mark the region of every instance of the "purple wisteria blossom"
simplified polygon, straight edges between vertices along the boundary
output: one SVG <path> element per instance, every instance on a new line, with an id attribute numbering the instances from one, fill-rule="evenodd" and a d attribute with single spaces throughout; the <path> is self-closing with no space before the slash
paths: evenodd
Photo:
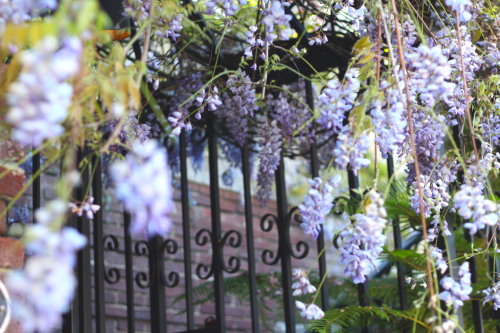
<path id="1" fill-rule="evenodd" d="M 156 31 L 156 35 L 160 37 L 167 38 L 171 38 L 174 42 L 181 36 L 180 31 L 184 30 L 183 29 L 182 22 L 184 15 L 182 14 L 176 14 L 168 23 L 168 28 L 166 28 L 167 24 L 163 26 L 157 30 Z"/>
<path id="2" fill-rule="evenodd" d="M 242 6 L 247 4 L 247 0 L 210 0 L 205 3 L 206 7 L 206 13 L 210 15 L 214 14 L 215 8 L 219 6 L 220 6 L 222 10 L 225 14 L 227 16 L 231 16 L 235 14 L 240 8 Z"/>
<path id="3" fill-rule="evenodd" d="M 340 181 L 340 176 L 336 176 L 330 181 L 323 182 L 321 178 L 317 177 L 308 181 L 311 186 L 308 192 L 304 197 L 304 202 L 298 206 L 302 220 L 300 225 L 302 229 L 304 229 L 305 234 L 311 234 L 314 239 L 316 240 L 321 230 L 321 225 L 324 224 L 326 216 L 329 214 L 333 206 L 333 189 L 337 187 Z"/>
<path id="4" fill-rule="evenodd" d="M 277 126 L 276 120 L 269 121 L 265 120 L 260 122 L 258 129 L 258 134 L 260 150 L 259 149 L 258 157 L 260 161 L 259 166 L 257 182 L 258 189 L 257 196 L 261 204 L 265 204 L 270 198 L 274 174 L 280 163 L 281 146 L 283 139 L 281 132 Z"/>
<path id="5" fill-rule="evenodd" d="M 257 101 L 255 89 L 249 77 L 239 70 L 238 73 L 232 76 L 227 80 L 226 84 L 229 88 L 229 93 L 224 92 L 222 95 L 223 104 L 219 108 L 217 115 L 218 117 L 223 119 L 227 129 L 231 135 L 241 147 L 244 143 L 248 134 L 248 121 L 247 116 L 253 117 L 254 113 L 258 108 L 256 103 Z"/>
<path id="6" fill-rule="evenodd" d="M 67 204 L 58 200 L 51 202 L 45 207 L 39 210 L 35 214 L 38 223 L 26 229 L 25 237 L 26 251 L 32 255 L 27 259 L 23 271 L 13 271 L 7 276 L 6 284 L 12 298 L 13 317 L 21 324 L 24 332 L 50 332 L 60 327 L 62 314 L 69 310 L 77 282 L 73 271 L 76 260 L 76 252 L 85 246 L 86 238 L 73 228 L 67 226 L 58 231 L 54 224 L 61 222 L 67 209 Z"/>
<path id="7" fill-rule="evenodd" d="M 440 271 L 441 274 L 444 274 L 448 269 L 448 265 L 446 261 L 443 256 L 443 251 L 440 249 L 436 247 L 431 247 L 431 255 L 434 260 L 436 268 Z"/>
<path id="8" fill-rule="evenodd" d="M 482 194 L 482 192 L 479 188 L 464 184 L 456 194 L 453 199 L 454 204 L 454 208 L 461 217 L 469 222 L 465 223 L 464 227 L 469 230 L 471 235 L 475 234 L 479 230 L 483 229 L 487 226 L 495 226 L 499 220 L 499 204 L 485 198 Z"/>
<path id="9" fill-rule="evenodd" d="M 376 142 L 383 158 L 387 158 L 389 153 L 397 151 L 398 147 L 404 143 L 406 137 L 404 133 L 407 123 L 404 113 L 405 112 L 403 104 L 399 100 L 399 95 L 396 89 L 391 88 L 387 88 L 385 92 L 385 103 L 378 99 L 373 102 L 370 114 L 376 134 Z"/>
<path id="10" fill-rule="evenodd" d="M 58 41 L 53 37 L 45 37 L 37 46 L 35 50 L 25 51 L 21 54 L 20 61 L 22 65 L 22 70 L 17 80 L 10 85 L 7 97 L 9 109 L 6 120 L 13 128 L 13 138 L 22 145 L 32 145 L 36 147 L 40 146 L 44 140 L 60 136 L 65 131 L 61 123 L 66 119 L 73 92 L 72 86 L 64 81 L 78 72 L 80 54 L 82 47 L 80 41 L 75 38 L 63 40 L 63 47 L 59 49 Z"/>
<path id="11" fill-rule="evenodd" d="M 124 160 L 115 162 L 111 167 L 111 172 L 115 187 L 117 197 L 124 202 L 125 209 L 132 214 L 131 234 L 144 236 L 165 235 L 169 232 L 172 224 L 169 215 L 175 209 L 172 197 L 170 168 L 167 163 L 167 157 L 166 150 L 160 146 L 155 140 L 149 140 L 144 143 L 135 142 Z"/>
<path id="12" fill-rule="evenodd" d="M 486 141 L 490 142 L 491 145 L 495 147 L 500 147 L 500 102 L 495 105 L 496 110 L 498 110 L 498 114 L 492 113 L 484 120 L 482 124 L 482 128 L 484 133 L 484 137 Z"/>
<path id="13" fill-rule="evenodd" d="M 455 310 L 463 306 L 463 301 L 469 300 L 471 298 L 469 296 L 472 291 L 471 280 L 471 275 L 469 271 L 469 262 L 464 262 L 459 269 L 458 275 L 459 281 L 455 281 L 452 277 L 446 276 L 441 279 L 440 284 L 444 291 L 439 294 L 440 299 L 445 302 L 449 306 L 453 306 Z"/>
<path id="14" fill-rule="evenodd" d="M 445 99 L 455 90 L 455 84 L 448 82 L 451 72 L 451 68 L 446 58 L 443 54 L 440 46 L 436 46 L 431 48 L 425 45 L 420 45 L 415 53 L 409 54 L 407 57 L 412 74 L 411 79 L 411 84 L 414 90 L 419 93 L 419 99 L 424 106 L 432 107 L 440 98 Z"/>
<path id="15" fill-rule="evenodd" d="M 459 16 L 460 22 L 465 23 L 469 21 L 472 17 L 472 15 L 470 11 L 472 7 L 472 4 L 470 0 L 445 0 L 445 4 L 450 7 L 452 11 L 454 11 L 458 12 Z"/>
<path id="16" fill-rule="evenodd" d="M 494 302 L 493 307 L 495 311 L 499 309 L 500 309 L 500 282 L 497 282 L 490 287 L 482 291 L 482 293 L 486 295 L 485 296 L 483 300 L 483 304 L 489 302 L 493 301 Z"/>
<path id="17" fill-rule="evenodd" d="M 299 311 L 300 311 L 300 315 L 308 320 L 318 320 L 324 317 L 324 313 L 321 309 L 321 308 L 314 304 L 310 304 L 306 305 L 305 303 L 299 301 L 295 301 L 296 306 Z"/>
<path id="18" fill-rule="evenodd" d="M 360 87 L 360 83 L 357 77 L 357 73 L 355 69 L 349 69 L 345 75 L 343 84 L 336 78 L 328 81 L 327 85 L 319 97 L 321 113 L 318 122 L 324 129 L 331 130 L 335 133 L 339 132 L 344 127 L 343 122 L 346 117 L 346 113 L 352 109 Z"/>
<path id="19" fill-rule="evenodd" d="M 290 139 L 295 136 L 299 140 L 303 142 L 312 137 L 312 133 L 314 133 L 311 121 L 308 125 L 303 126 L 309 119 L 312 115 L 307 108 L 294 98 L 286 93 L 282 92 L 276 97 L 269 95 L 267 97 L 267 104 L 270 109 L 270 116 L 277 121 L 279 126 L 282 130 L 285 138 Z M 294 133 L 297 131 L 302 127 L 302 130 L 298 133 Z M 300 88 L 300 84 L 292 88 Z"/>
<path id="20" fill-rule="evenodd" d="M 373 261 L 379 257 L 386 239 L 386 237 L 383 232 L 387 224 L 386 213 L 382 197 L 376 191 L 371 191 L 365 201 L 366 205 L 362 214 L 355 214 L 353 217 L 354 221 L 353 225 L 340 233 L 340 237 L 345 241 L 341 248 L 341 261 L 345 264 L 344 275 L 352 279 L 355 284 L 363 283 L 366 279 L 366 275 L 370 273 L 370 266 L 373 265 Z"/>
<path id="21" fill-rule="evenodd" d="M 355 137 L 353 133 L 350 132 L 348 125 L 341 130 L 341 131 L 337 138 L 333 152 L 334 165 L 341 170 L 347 169 L 348 164 L 355 175 L 357 175 L 358 171 L 362 168 L 369 166 L 370 160 L 365 157 L 369 147 L 370 141 L 368 135 L 364 132 Z"/>
<path id="22" fill-rule="evenodd" d="M 266 46 L 266 44 L 272 44 L 276 39 L 283 40 L 288 40 L 294 31 L 290 27 L 289 21 L 293 18 L 291 15 L 285 13 L 284 6 L 289 6 L 290 4 L 286 2 L 282 2 L 278 0 L 265 2 L 265 7 L 262 12 L 262 18 L 261 22 L 263 26 L 263 33 L 261 33 L 261 29 L 257 26 L 250 26 L 249 31 L 245 31 L 246 41 L 249 45 L 244 52 L 246 58 L 250 58 L 254 49 L 260 49 L 260 55 L 265 61 L 267 54 L 262 48 Z M 256 71 L 256 63 L 251 67 Z"/>
<path id="23" fill-rule="evenodd" d="M 304 270 L 300 269 L 294 269 L 292 273 L 292 277 L 294 281 L 291 287 L 293 290 L 293 296 L 298 296 L 302 295 L 309 294 L 316 292 L 316 289 L 310 282 L 306 272 Z"/>

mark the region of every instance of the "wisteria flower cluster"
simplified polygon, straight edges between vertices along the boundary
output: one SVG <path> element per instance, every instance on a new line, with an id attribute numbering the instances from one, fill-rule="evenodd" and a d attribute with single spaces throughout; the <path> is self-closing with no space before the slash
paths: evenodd
<path id="1" fill-rule="evenodd" d="M 411 83 L 413 87 L 419 94 L 419 98 L 423 105 L 431 107 L 440 99 L 446 99 L 454 90 L 455 84 L 448 82 L 451 74 L 451 69 L 446 58 L 443 54 L 441 49 L 438 45 L 432 48 L 421 44 L 415 52 L 407 56 L 411 69 L 415 71 L 413 74 Z"/>
<path id="2" fill-rule="evenodd" d="M 344 78 L 344 83 L 342 83 L 336 78 L 329 81 L 319 98 L 321 105 L 321 114 L 318 122 L 324 129 L 331 130 L 336 133 L 342 130 L 344 126 L 344 119 L 346 119 L 346 113 L 352 109 L 360 87 L 360 83 L 357 77 L 356 69 L 349 69 Z"/>
<path id="3" fill-rule="evenodd" d="M 356 137 L 354 135 L 350 130 L 348 126 L 345 126 L 338 136 L 333 152 L 334 164 L 338 169 L 343 170 L 347 169 L 348 165 L 355 175 L 357 175 L 360 169 L 369 166 L 370 162 L 365 156 L 369 148 L 370 141 L 367 134 L 364 132 Z"/>
<path id="4" fill-rule="evenodd" d="M 468 185 L 464 184 L 456 194 L 453 199 L 454 207 L 462 218 L 470 222 L 464 223 L 464 228 L 469 229 L 470 234 L 472 235 L 483 229 L 487 226 L 495 226 L 499 220 L 499 206 L 494 202 L 485 198 L 482 194 L 481 190 L 476 187 L 472 187 Z"/>
<path id="5" fill-rule="evenodd" d="M 311 186 L 308 192 L 304 197 L 304 202 L 298 207 L 301 215 L 302 221 L 300 225 L 302 229 L 304 229 L 305 234 L 311 234 L 314 239 L 317 239 L 320 232 L 322 224 L 324 224 L 326 217 L 334 206 L 333 202 L 334 198 L 332 193 L 334 188 L 337 187 L 340 181 L 340 176 L 336 176 L 330 181 L 323 182 L 321 178 L 317 177 L 308 181 Z"/>
<path id="6" fill-rule="evenodd" d="M 26 248 L 32 256 L 28 258 L 22 271 L 13 271 L 7 277 L 6 282 L 12 297 L 13 314 L 21 324 L 24 332 L 51 332 L 61 326 L 61 315 L 70 309 L 71 302 L 77 282 L 73 272 L 76 259 L 76 252 L 85 246 L 86 238 L 71 227 L 65 227 L 58 231 L 51 224 L 62 218 L 67 210 L 67 204 L 61 201 L 52 201 L 45 207 L 36 212 L 37 224 L 27 229 L 26 240 Z"/>
<path id="7" fill-rule="evenodd" d="M 292 275 L 294 282 L 292 285 L 293 292 L 293 296 L 299 296 L 309 294 L 316 292 L 316 289 L 310 282 L 306 272 L 301 269 L 294 269 Z M 315 303 L 307 304 L 300 301 L 295 301 L 296 307 L 300 311 L 300 315 L 308 320 L 316 320 L 320 319 L 324 317 L 324 312 Z"/>
<path id="8" fill-rule="evenodd" d="M 76 73 L 79 68 L 79 59 L 82 46 L 79 40 L 75 38 L 67 38 L 60 50 L 56 38 L 46 37 L 39 44 L 36 50 L 22 52 L 20 59 L 23 66 L 22 72 L 14 83 L 10 85 L 7 100 L 10 109 L 6 119 L 13 127 L 13 138 L 23 145 L 41 146 L 44 140 L 60 136 L 64 132 L 63 121 L 67 118 L 74 87 L 65 81 Z"/>
<path id="9" fill-rule="evenodd" d="M 276 120 L 269 121 L 265 120 L 259 125 L 260 149 L 258 155 L 259 161 L 260 159 L 258 174 L 258 187 L 257 196 L 261 203 L 266 203 L 270 198 L 274 175 L 280 163 L 280 159 L 281 147 L 283 138 L 279 129 L 278 129 Z"/>
<path id="10" fill-rule="evenodd" d="M 500 285 L 499 281 L 488 288 L 482 291 L 482 292 L 485 296 L 483 300 L 483 304 L 489 302 L 493 302 L 493 306 L 494 310 L 498 310 L 500 307 Z"/>
<path id="11" fill-rule="evenodd" d="M 456 309 L 463 306 L 463 302 L 470 299 L 470 295 L 472 291 L 471 280 L 471 275 L 469 271 L 469 262 L 464 262 L 459 268 L 458 277 L 458 281 L 455 281 L 452 277 L 446 276 L 441 279 L 440 284 L 443 290 L 439 295 L 440 299 L 444 301 L 447 305 L 452 306 Z"/>
<path id="12" fill-rule="evenodd" d="M 399 146 L 405 142 L 406 138 L 404 134 L 407 124 L 406 118 L 404 116 L 404 105 L 400 101 L 399 95 L 396 89 L 387 87 L 385 94 L 385 104 L 379 98 L 373 102 L 370 114 L 376 134 L 376 142 L 383 158 L 387 158 L 389 153 L 397 151 Z M 388 86 L 387 81 L 381 85 L 384 86 Z"/>
<path id="13" fill-rule="evenodd" d="M 341 261 L 346 265 L 344 271 L 345 276 L 351 278 L 355 284 L 363 283 L 370 271 L 370 267 L 373 265 L 373 261 L 379 257 L 386 239 L 384 232 L 387 222 L 383 198 L 376 191 L 371 191 L 365 199 L 364 213 L 357 214 L 353 215 L 353 225 L 340 233 L 340 237 L 345 241 L 341 248 Z"/>
<path id="14" fill-rule="evenodd" d="M 171 227 L 170 213 L 174 210 L 172 195 L 170 170 L 167 163 L 167 152 L 154 140 L 149 140 L 144 143 L 135 142 L 131 150 L 123 161 L 116 161 L 111 167 L 111 174 L 115 184 L 115 189 L 117 197 L 124 202 L 125 207 L 132 215 L 131 234 L 139 236 L 167 235 Z"/>

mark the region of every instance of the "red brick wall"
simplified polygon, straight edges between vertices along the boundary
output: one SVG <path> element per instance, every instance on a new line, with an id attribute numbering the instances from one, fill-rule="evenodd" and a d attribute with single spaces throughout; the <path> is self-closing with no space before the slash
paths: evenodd
<path id="1" fill-rule="evenodd" d="M 23 267 L 24 263 L 24 248 L 22 242 L 16 239 L 10 238 L 6 236 L 8 227 L 7 222 L 7 213 L 6 208 L 14 197 L 23 187 L 25 180 L 24 170 L 17 167 L 15 162 L 23 157 L 23 150 L 10 140 L 0 141 L 0 278 L 3 282 L 6 275 L 11 269 L 18 269 Z M 11 322 L 6 332 L 11 333 L 21 332 L 18 323 Z"/>

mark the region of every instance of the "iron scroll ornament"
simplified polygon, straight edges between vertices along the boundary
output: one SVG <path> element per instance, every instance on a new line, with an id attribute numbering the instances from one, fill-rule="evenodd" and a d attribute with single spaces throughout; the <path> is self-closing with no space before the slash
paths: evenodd
<path id="1" fill-rule="evenodd" d="M 140 240 L 136 243 L 134 247 L 135 253 L 136 255 L 148 257 L 149 256 L 150 248 L 149 244 L 145 241 Z M 135 281 L 138 287 L 144 289 L 148 288 L 150 285 L 150 280 L 148 274 L 144 272 L 138 272 L 135 277 Z"/>
<path id="2" fill-rule="evenodd" d="M 115 267 L 107 269 L 104 270 L 104 277 L 105 281 L 109 284 L 115 284 L 119 282 L 121 278 L 121 275 L 119 269 Z M 119 248 L 119 242 L 117 237 L 113 235 L 106 235 L 103 239 L 103 243 L 105 248 L 109 251 L 114 251 L 118 252 Z"/>
<path id="3" fill-rule="evenodd" d="M 160 274 L 160 278 L 163 285 L 167 287 L 172 288 L 176 287 L 179 283 L 180 278 L 179 273 L 175 272 L 170 272 L 167 276 L 162 268 Z M 166 239 L 161 245 L 160 249 L 161 261 L 164 262 L 164 256 L 163 258 L 165 252 L 170 255 L 176 254 L 178 250 L 178 243 L 174 240 L 170 239 Z"/>
<path id="4" fill-rule="evenodd" d="M 292 219 L 299 224 L 301 223 L 300 215 L 298 213 L 298 207 L 296 206 L 289 209 L 282 228 L 279 228 L 279 220 L 276 215 L 269 213 L 263 216 L 260 221 L 261 230 L 265 232 L 271 232 L 275 224 L 278 226 L 278 238 L 279 242 L 285 242 L 287 251 L 293 258 L 302 259 L 308 255 L 309 251 L 309 245 L 304 241 L 298 241 L 294 249 L 292 246 L 290 236 L 290 227 Z M 276 253 L 266 248 L 262 253 L 262 261 L 267 265 L 276 265 L 283 256 L 284 255 L 280 250 L 279 245 Z"/>
<path id="5" fill-rule="evenodd" d="M 196 268 L 196 275 L 201 279 L 205 280 L 210 278 L 213 274 L 215 264 L 221 263 L 223 271 L 231 274 L 237 272 L 241 266 L 241 261 L 239 257 L 235 256 L 230 256 L 226 264 L 223 257 L 223 251 L 221 251 L 222 258 L 217 259 L 213 257 L 210 265 L 199 263 Z M 242 241 L 242 237 L 241 233 L 235 230 L 229 230 L 218 240 L 218 244 L 223 248 L 226 244 L 233 248 L 237 248 L 241 246 Z M 195 236 L 195 241 L 197 245 L 202 246 L 206 245 L 209 241 L 214 243 L 213 234 L 207 229 L 200 229 Z"/>

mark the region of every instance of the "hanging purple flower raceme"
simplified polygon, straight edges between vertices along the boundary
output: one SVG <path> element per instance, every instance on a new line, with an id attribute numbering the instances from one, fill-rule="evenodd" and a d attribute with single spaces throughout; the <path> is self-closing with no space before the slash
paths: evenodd
<path id="1" fill-rule="evenodd" d="M 36 212 L 35 216 L 38 223 L 26 229 L 25 239 L 27 251 L 31 256 L 27 259 L 23 271 L 13 271 L 7 275 L 6 284 L 12 299 L 13 316 L 21 325 L 24 332 L 30 333 L 35 332 L 48 333 L 60 328 L 62 315 L 69 310 L 77 282 L 74 273 L 77 251 L 84 247 L 86 243 L 86 238 L 73 228 L 65 227 L 58 231 L 51 223 L 62 220 L 67 210 L 67 203 L 57 200 L 51 202 L 45 207 Z"/>
<path id="2" fill-rule="evenodd" d="M 55 0 L 13 0 L 8 1 L 0 1 L 0 33 L 3 33 L 5 27 L 7 23 L 11 22 L 15 24 L 19 24 L 30 19 L 31 18 L 35 18 L 45 11 L 49 10 L 53 10 L 57 8 L 58 2 Z"/>
<path id="3" fill-rule="evenodd" d="M 455 193 L 453 200 L 454 204 L 453 207 L 461 217 L 469 222 L 465 223 L 464 227 L 469 230 L 470 234 L 473 235 L 487 226 L 496 226 L 499 220 L 500 209 L 498 204 L 485 198 L 482 194 L 481 189 L 465 184 L 461 186 L 459 191 Z"/>
<path id="4" fill-rule="evenodd" d="M 143 236 L 166 235 L 170 230 L 172 224 L 169 215 L 174 209 L 174 204 L 172 198 L 171 180 L 170 169 L 167 163 L 167 152 L 154 140 L 149 140 L 144 143 L 135 142 L 124 160 L 115 162 L 111 167 L 111 172 L 115 185 L 116 194 L 119 199 L 123 200 L 126 210 L 132 214 L 131 234 Z"/>
<path id="5" fill-rule="evenodd" d="M 306 123 L 308 119 L 312 116 L 308 109 L 295 99 L 290 97 L 282 91 L 276 98 L 271 95 L 267 95 L 267 104 L 270 108 L 270 114 L 272 118 L 276 120 L 283 131 L 283 135 L 288 139 L 292 138 L 296 131 L 300 129 L 302 125 Z M 311 122 L 309 125 L 304 126 L 302 131 L 295 135 L 301 140 L 304 140 L 309 137 L 312 130 Z"/>
<path id="6" fill-rule="evenodd" d="M 73 92 L 72 86 L 65 81 L 76 73 L 79 68 L 79 60 L 82 46 L 79 40 L 75 38 L 63 40 L 63 47 L 59 49 L 58 41 L 53 37 L 46 37 L 37 45 L 36 49 L 23 52 L 20 56 L 20 61 L 22 65 L 22 70 L 17 80 L 10 85 L 7 96 L 9 111 L 5 120 L 13 126 L 13 138 L 22 145 L 32 145 L 36 147 L 40 146 L 44 140 L 60 136 L 65 131 L 61 123 L 66 119 Z"/>
<path id="7" fill-rule="evenodd" d="M 389 153 L 395 152 L 404 142 L 406 137 L 405 138 L 404 132 L 407 125 L 406 119 L 404 116 L 404 106 L 399 100 L 397 90 L 392 88 L 387 88 L 385 92 L 385 103 L 378 99 L 373 102 L 370 114 L 376 134 L 376 142 L 383 158 L 387 158 Z M 382 86 L 388 85 L 387 83 L 383 83 Z"/>
<path id="8" fill-rule="evenodd" d="M 343 84 L 336 78 L 328 81 L 327 85 L 319 97 L 321 113 L 318 122 L 324 129 L 331 130 L 335 133 L 339 132 L 344 127 L 343 123 L 346 117 L 346 113 L 352 109 L 360 87 L 360 83 L 357 77 L 357 73 L 355 69 L 349 69 L 345 75 Z"/>
<path id="9" fill-rule="evenodd" d="M 340 176 L 336 176 L 330 181 L 323 182 L 321 178 L 317 177 L 308 181 L 311 186 L 308 192 L 304 197 L 304 202 L 298 206 L 302 220 L 300 225 L 302 229 L 304 229 L 305 234 L 311 234 L 314 239 L 316 240 L 321 230 L 321 225 L 324 224 L 326 217 L 334 206 L 333 201 L 334 198 L 332 194 L 334 188 L 338 187 L 340 180 Z"/>
<path id="10" fill-rule="evenodd" d="M 445 302 L 449 306 L 453 306 L 455 310 L 463 306 L 463 302 L 470 299 L 470 295 L 472 291 L 471 280 L 471 275 L 469 271 L 469 262 L 464 262 L 459 269 L 458 275 L 459 281 L 455 281 L 452 277 L 446 276 L 441 279 L 440 284 L 443 290 L 439 295 L 440 299 Z"/>
<path id="11" fill-rule="evenodd" d="M 252 84 L 248 76 L 239 70 L 238 73 L 232 76 L 227 80 L 226 84 L 229 88 L 229 93 L 224 92 L 222 96 L 222 103 L 217 114 L 218 117 L 223 119 L 227 129 L 232 137 L 236 140 L 239 145 L 243 146 L 248 134 L 248 121 L 247 116 L 253 117 L 254 111 L 258 108 L 256 103 L 257 101 L 255 89 Z"/>
<path id="12" fill-rule="evenodd" d="M 283 139 L 281 132 L 277 126 L 276 120 L 269 121 L 265 119 L 259 123 L 258 130 L 259 145 L 260 149 L 258 153 L 258 157 L 260 161 L 257 179 L 257 185 L 258 187 L 257 196 L 261 204 L 265 204 L 270 198 L 273 180 L 275 172 L 280 163 L 281 146 Z"/>
<path id="13" fill-rule="evenodd" d="M 351 278 L 355 284 L 362 283 L 366 280 L 365 276 L 369 274 L 371 265 L 373 265 L 373 261 L 380 256 L 386 237 L 383 232 L 387 224 L 386 213 L 382 197 L 376 191 L 371 191 L 365 201 L 366 205 L 362 214 L 355 214 L 353 217 L 354 221 L 353 225 L 340 233 L 340 237 L 345 241 L 341 248 L 341 261 L 346 265 L 344 271 L 345 276 Z"/>
<path id="14" fill-rule="evenodd" d="M 413 75 L 411 77 L 411 84 L 413 88 L 419 95 L 419 99 L 424 106 L 433 107 L 436 102 L 440 99 L 447 99 L 453 92 L 455 88 L 455 84 L 448 82 L 451 72 L 451 68 L 448 63 L 447 59 L 443 54 L 440 46 L 436 46 L 431 48 L 425 45 L 420 45 L 415 53 L 409 54 L 407 57 L 409 65 Z"/>
<path id="15" fill-rule="evenodd" d="M 370 141 L 367 134 L 364 132 L 356 137 L 350 131 L 348 126 L 345 126 L 341 131 L 337 138 L 333 152 L 333 156 L 334 160 L 333 163 L 338 169 L 343 170 L 347 169 L 348 164 L 355 175 L 356 175 L 361 168 L 368 167 L 371 161 L 365 157 L 369 147 Z"/>

